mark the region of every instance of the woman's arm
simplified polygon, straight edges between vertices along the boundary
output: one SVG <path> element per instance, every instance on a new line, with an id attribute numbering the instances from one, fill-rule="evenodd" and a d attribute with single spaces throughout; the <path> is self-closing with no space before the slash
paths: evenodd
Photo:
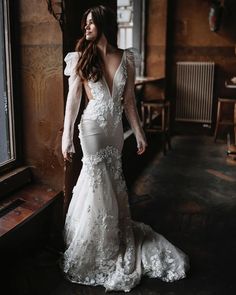
<path id="1" fill-rule="evenodd" d="M 145 150 L 147 146 L 147 143 L 144 131 L 143 130 L 137 109 L 136 104 L 134 86 L 135 88 L 135 74 L 134 55 L 132 51 L 126 50 L 126 59 L 127 75 L 127 79 L 124 91 L 124 108 L 125 114 L 130 124 L 135 136 L 138 150 L 137 153 L 140 154 L 144 153 Z"/>
<path id="2" fill-rule="evenodd" d="M 64 159 L 71 161 L 71 153 L 75 153 L 74 142 L 73 144 L 74 127 L 75 121 L 78 114 L 81 101 L 82 91 L 82 83 L 80 78 L 76 72 L 76 67 L 79 57 L 78 52 L 72 52 L 68 53 L 64 60 L 67 64 L 65 69 L 64 74 L 69 77 L 68 81 L 69 85 L 69 89 L 67 97 L 66 105 L 64 122 L 64 126 L 62 138 L 62 151 Z"/>

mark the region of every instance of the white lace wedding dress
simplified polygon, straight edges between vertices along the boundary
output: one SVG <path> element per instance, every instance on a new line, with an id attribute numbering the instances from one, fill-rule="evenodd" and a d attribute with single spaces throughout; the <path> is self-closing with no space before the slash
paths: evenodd
<path id="1" fill-rule="evenodd" d="M 142 275 L 163 280 L 169 282 L 184 278 L 189 267 L 188 257 L 179 249 L 174 246 L 161 235 L 153 231 L 150 226 L 131 220 L 126 186 L 122 172 L 121 155 L 123 143 L 122 112 L 124 108 L 134 132 L 138 136 L 142 130 L 138 116 L 134 96 L 134 57 L 131 50 L 124 50 L 120 64 L 115 73 L 111 92 L 104 78 L 96 82 L 88 81 L 93 98 L 88 104 L 83 113 L 79 127 L 79 135 L 83 152 L 83 166 L 76 185 L 73 190 L 73 196 L 67 213 L 64 231 L 64 235 L 67 248 L 63 256 L 62 268 L 67 278 L 73 282 L 89 285 L 103 285 L 107 291 L 115 290 L 128 292 L 139 283 Z M 63 151 L 74 152 L 73 137 L 74 123 L 79 109 L 82 90 L 82 84 L 75 70 L 79 56 L 77 52 L 71 52 L 65 58 L 67 65 L 64 73 L 69 76 L 69 91 L 67 99 L 62 146 Z"/>

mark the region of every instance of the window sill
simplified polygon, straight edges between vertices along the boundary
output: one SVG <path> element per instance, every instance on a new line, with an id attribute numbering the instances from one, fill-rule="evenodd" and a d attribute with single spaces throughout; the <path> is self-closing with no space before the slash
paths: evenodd
<path id="1" fill-rule="evenodd" d="M 45 209 L 49 207 L 53 204 L 60 202 L 62 208 L 63 200 L 63 192 L 56 192 L 46 186 L 42 185 L 34 184 L 30 184 L 18 190 L 14 193 L 0 202 L 0 240 L 23 225 L 27 222 L 33 219 L 33 217 L 37 215 Z"/>
<path id="2" fill-rule="evenodd" d="M 0 190 L 1 194 L 0 196 L 0 200 L 5 197 L 24 186 L 32 182 L 32 177 L 30 167 L 26 166 L 22 166 L 0 176 Z"/>
<path id="3" fill-rule="evenodd" d="M 61 232 L 63 220 L 63 204 L 64 196 L 62 191 L 55 191 L 46 185 L 36 184 L 32 181 L 32 176 L 30 167 L 20 167 L 0 177 L 0 191 L 2 192 L 0 200 L 0 250 L 5 249 L 4 253 L 9 250 L 11 254 L 16 253 L 21 249 L 27 249 L 35 247 L 46 239 L 57 246 Z"/>

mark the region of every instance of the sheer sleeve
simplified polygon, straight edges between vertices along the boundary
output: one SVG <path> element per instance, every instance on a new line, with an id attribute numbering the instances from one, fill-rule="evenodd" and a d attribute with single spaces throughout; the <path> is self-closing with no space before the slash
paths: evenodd
<path id="1" fill-rule="evenodd" d="M 126 50 L 125 52 L 126 56 L 127 80 L 126 83 L 123 96 L 124 98 L 124 108 L 125 114 L 135 135 L 137 143 L 137 145 L 139 145 L 139 141 L 142 140 L 146 142 L 146 138 L 142 127 L 139 115 L 137 109 L 136 104 L 134 86 L 135 88 L 135 67 L 136 61 L 138 57 L 134 51 L 130 49 Z"/>
<path id="2" fill-rule="evenodd" d="M 76 67 L 79 57 L 79 52 L 71 52 L 66 55 L 64 61 L 66 62 L 66 66 L 64 71 L 64 75 L 69 76 L 68 82 L 69 86 L 69 90 L 67 96 L 66 107 L 65 112 L 64 125 L 62 139 L 62 153 L 68 152 L 69 153 L 74 153 L 75 151 L 73 140 L 74 129 L 74 125 L 76 118 L 78 114 L 81 101 L 82 91 L 82 83 L 80 78 L 76 72 Z"/>

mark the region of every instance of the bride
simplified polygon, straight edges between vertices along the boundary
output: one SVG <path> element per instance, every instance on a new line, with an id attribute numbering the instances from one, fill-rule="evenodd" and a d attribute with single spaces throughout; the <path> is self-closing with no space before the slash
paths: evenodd
<path id="1" fill-rule="evenodd" d="M 137 142 L 137 154 L 142 155 L 147 147 L 146 139 L 141 126 L 135 103 L 134 90 L 134 55 L 132 51 L 118 49 L 114 41 L 114 29 L 116 29 L 116 18 L 109 9 L 103 6 L 97 6 L 86 11 L 82 20 L 82 28 L 84 35 L 78 42 L 75 52 L 68 53 L 65 59 L 66 64 L 65 75 L 69 76 L 69 90 L 67 98 L 62 145 L 62 152 L 65 160 L 71 161 L 74 150 L 73 140 L 74 124 L 79 110 L 83 86 L 89 100 L 87 106 L 83 112 L 79 126 L 79 136 L 83 153 L 83 166 L 76 184 L 73 190 L 73 194 L 66 217 L 64 232 L 66 247 L 62 261 L 62 268 L 67 278 L 72 282 L 89 285 L 103 285 L 107 291 L 129 291 L 139 283 L 142 275 L 163 280 L 169 282 L 184 278 L 189 267 L 188 256 L 172 244 L 161 235 L 153 231 L 150 226 L 131 220 L 126 185 L 123 177 L 121 161 L 121 155 L 123 144 L 122 111 L 124 110 L 132 128 Z"/>

